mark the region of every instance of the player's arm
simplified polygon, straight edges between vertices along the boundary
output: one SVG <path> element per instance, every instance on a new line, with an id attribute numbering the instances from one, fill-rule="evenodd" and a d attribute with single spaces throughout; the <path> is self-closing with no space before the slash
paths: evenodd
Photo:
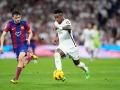
<path id="1" fill-rule="evenodd" d="M 52 37 L 52 43 L 55 45 L 57 45 L 59 40 L 58 35 L 56 32 L 53 39 Z M 58 28 L 54 26 L 55 28 L 54 27 L 53 31 L 56 31 Z"/>
<path id="2" fill-rule="evenodd" d="M 70 34 L 71 32 L 71 23 L 68 19 L 65 23 L 65 26 L 62 27 L 62 29 L 68 31 Z"/>
<path id="3" fill-rule="evenodd" d="M 71 30 L 71 25 L 67 25 L 65 26 L 61 29 L 68 31 L 70 34 Z"/>
<path id="4" fill-rule="evenodd" d="M 30 26 L 28 22 L 26 22 L 26 28 L 28 32 L 28 37 L 27 42 L 29 46 L 30 44 L 30 42 L 33 36 L 33 33 L 31 29 L 30 30 Z"/>
<path id="5" fill-rule="evenodd" d="M 5 37 L 7 33 L 8 32 L 3 31 L 2 35 L 1 36 L 1 41 L 0 39 L 1 43 L 0 48 L 0 53 L 4 52 L 3 51 L 3 48 Z"/>
<path id="6" fill-rule="evenodd" d="M 33 34 L 32 30 L 30 30 L 32 29 L 28 30 L 28 37 L 27 41 L 28 39 L 28 43 L 30 46 L 30 42 L 32 38 Z"/>
<path id="7" fill-rule="evenodd" d="M 1 43 L 0 48 L 0 53 L 3 52 L 3 44 L 4 46 L 5 37 L 8 32 L 10 28 L 10 22 L 8 22 L 5 27 L 0 39 L 1 42 L 0 43 Z"/>

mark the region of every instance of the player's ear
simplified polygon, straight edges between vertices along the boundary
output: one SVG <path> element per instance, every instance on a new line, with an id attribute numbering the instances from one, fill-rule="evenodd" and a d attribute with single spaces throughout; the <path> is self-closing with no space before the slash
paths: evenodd
<path id="1" fill-rule="evenodd" d="M 14 19 L 14 15 L 12 15 L 12 19 Z"/>

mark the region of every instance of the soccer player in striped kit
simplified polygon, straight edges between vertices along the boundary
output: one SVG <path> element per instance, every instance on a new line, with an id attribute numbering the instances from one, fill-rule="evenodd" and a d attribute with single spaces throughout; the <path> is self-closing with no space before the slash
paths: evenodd
<path id="1" fill-rule="evenodd" d="M 24 66 L 32 60 L 32 55 L 30 56 L 31 55 L 26 53 L 28 53 L 28 46 L 30 45 L 30 41 L 33 35 L 33 34 L 28 23 L 29 22 L 25 22 L 27 21 L 21 19 L 22 17 L 21 12 L 18 10 L 14 10 L 12 13 L 12 19 L 8 21 L 4 30 L 1 36 L 1 41 L 0 52 L 3 52 L 3 46 L 5 37 L 8 32 L 10 32 L 13 46 L 14 53 L 15 52 L 18 63 L 16 71 L 16 77 L 15 75 L 14 79 L 11 80 L 12 83 L 18 83 L 18 80 L 21 72 Z"/>

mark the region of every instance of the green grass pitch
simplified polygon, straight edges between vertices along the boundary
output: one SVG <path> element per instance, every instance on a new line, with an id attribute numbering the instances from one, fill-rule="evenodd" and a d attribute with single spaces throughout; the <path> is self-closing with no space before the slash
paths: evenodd
<path id="1" fill-rule="evenodd" d="M 65 74 L 66 78 L 66 80 L 65 82 L 53 80 L 53 71 L 55 70 L 53 57 L 52 58 L 43 57 L 39 59 L 37 64 L 33 64 L 32 62 L 24 68 L 20 77 L 19 83 L 17 84 L 11 84 L 10 81 L 14 76 L 15 74 L 17 62 L 13 59 L 14 60 L 10 59 L 0 60 L 0 90 L 120 90 L 120 59 L 97 59 L 92 62 L 91 62 L 87 59 L 83 59 L 81 60 L 87 64 L 91 72 L 91 78 L 87 80 L 85 79 L 83 71 L 75 66 L 74 65 L 72 62 L 72 60 L 66 59 L 62 61 L 63 66 L 63 70 Z"/>

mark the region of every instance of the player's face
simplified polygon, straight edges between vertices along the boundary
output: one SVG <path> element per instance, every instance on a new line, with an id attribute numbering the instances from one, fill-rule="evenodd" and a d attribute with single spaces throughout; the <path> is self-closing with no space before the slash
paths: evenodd
<path id="1" fill-rule="evenodd" d="M 57 22 L 60 23 L 63 21 L 63 14 L 55 14 L 54 17 Z"/>
<path id="2" fill-rule="evenodd" d="M 89 30 L 90 29 L 92 28 L 92 24 L 90 22 L 88 25 Z"/>
<path id="3" fill-rule="evenodd" d="M 15 24 L 16 24 L 20 23 L 21 17 L 21 15 L 13 15 L 12 18 L 14 20 Z"/>

